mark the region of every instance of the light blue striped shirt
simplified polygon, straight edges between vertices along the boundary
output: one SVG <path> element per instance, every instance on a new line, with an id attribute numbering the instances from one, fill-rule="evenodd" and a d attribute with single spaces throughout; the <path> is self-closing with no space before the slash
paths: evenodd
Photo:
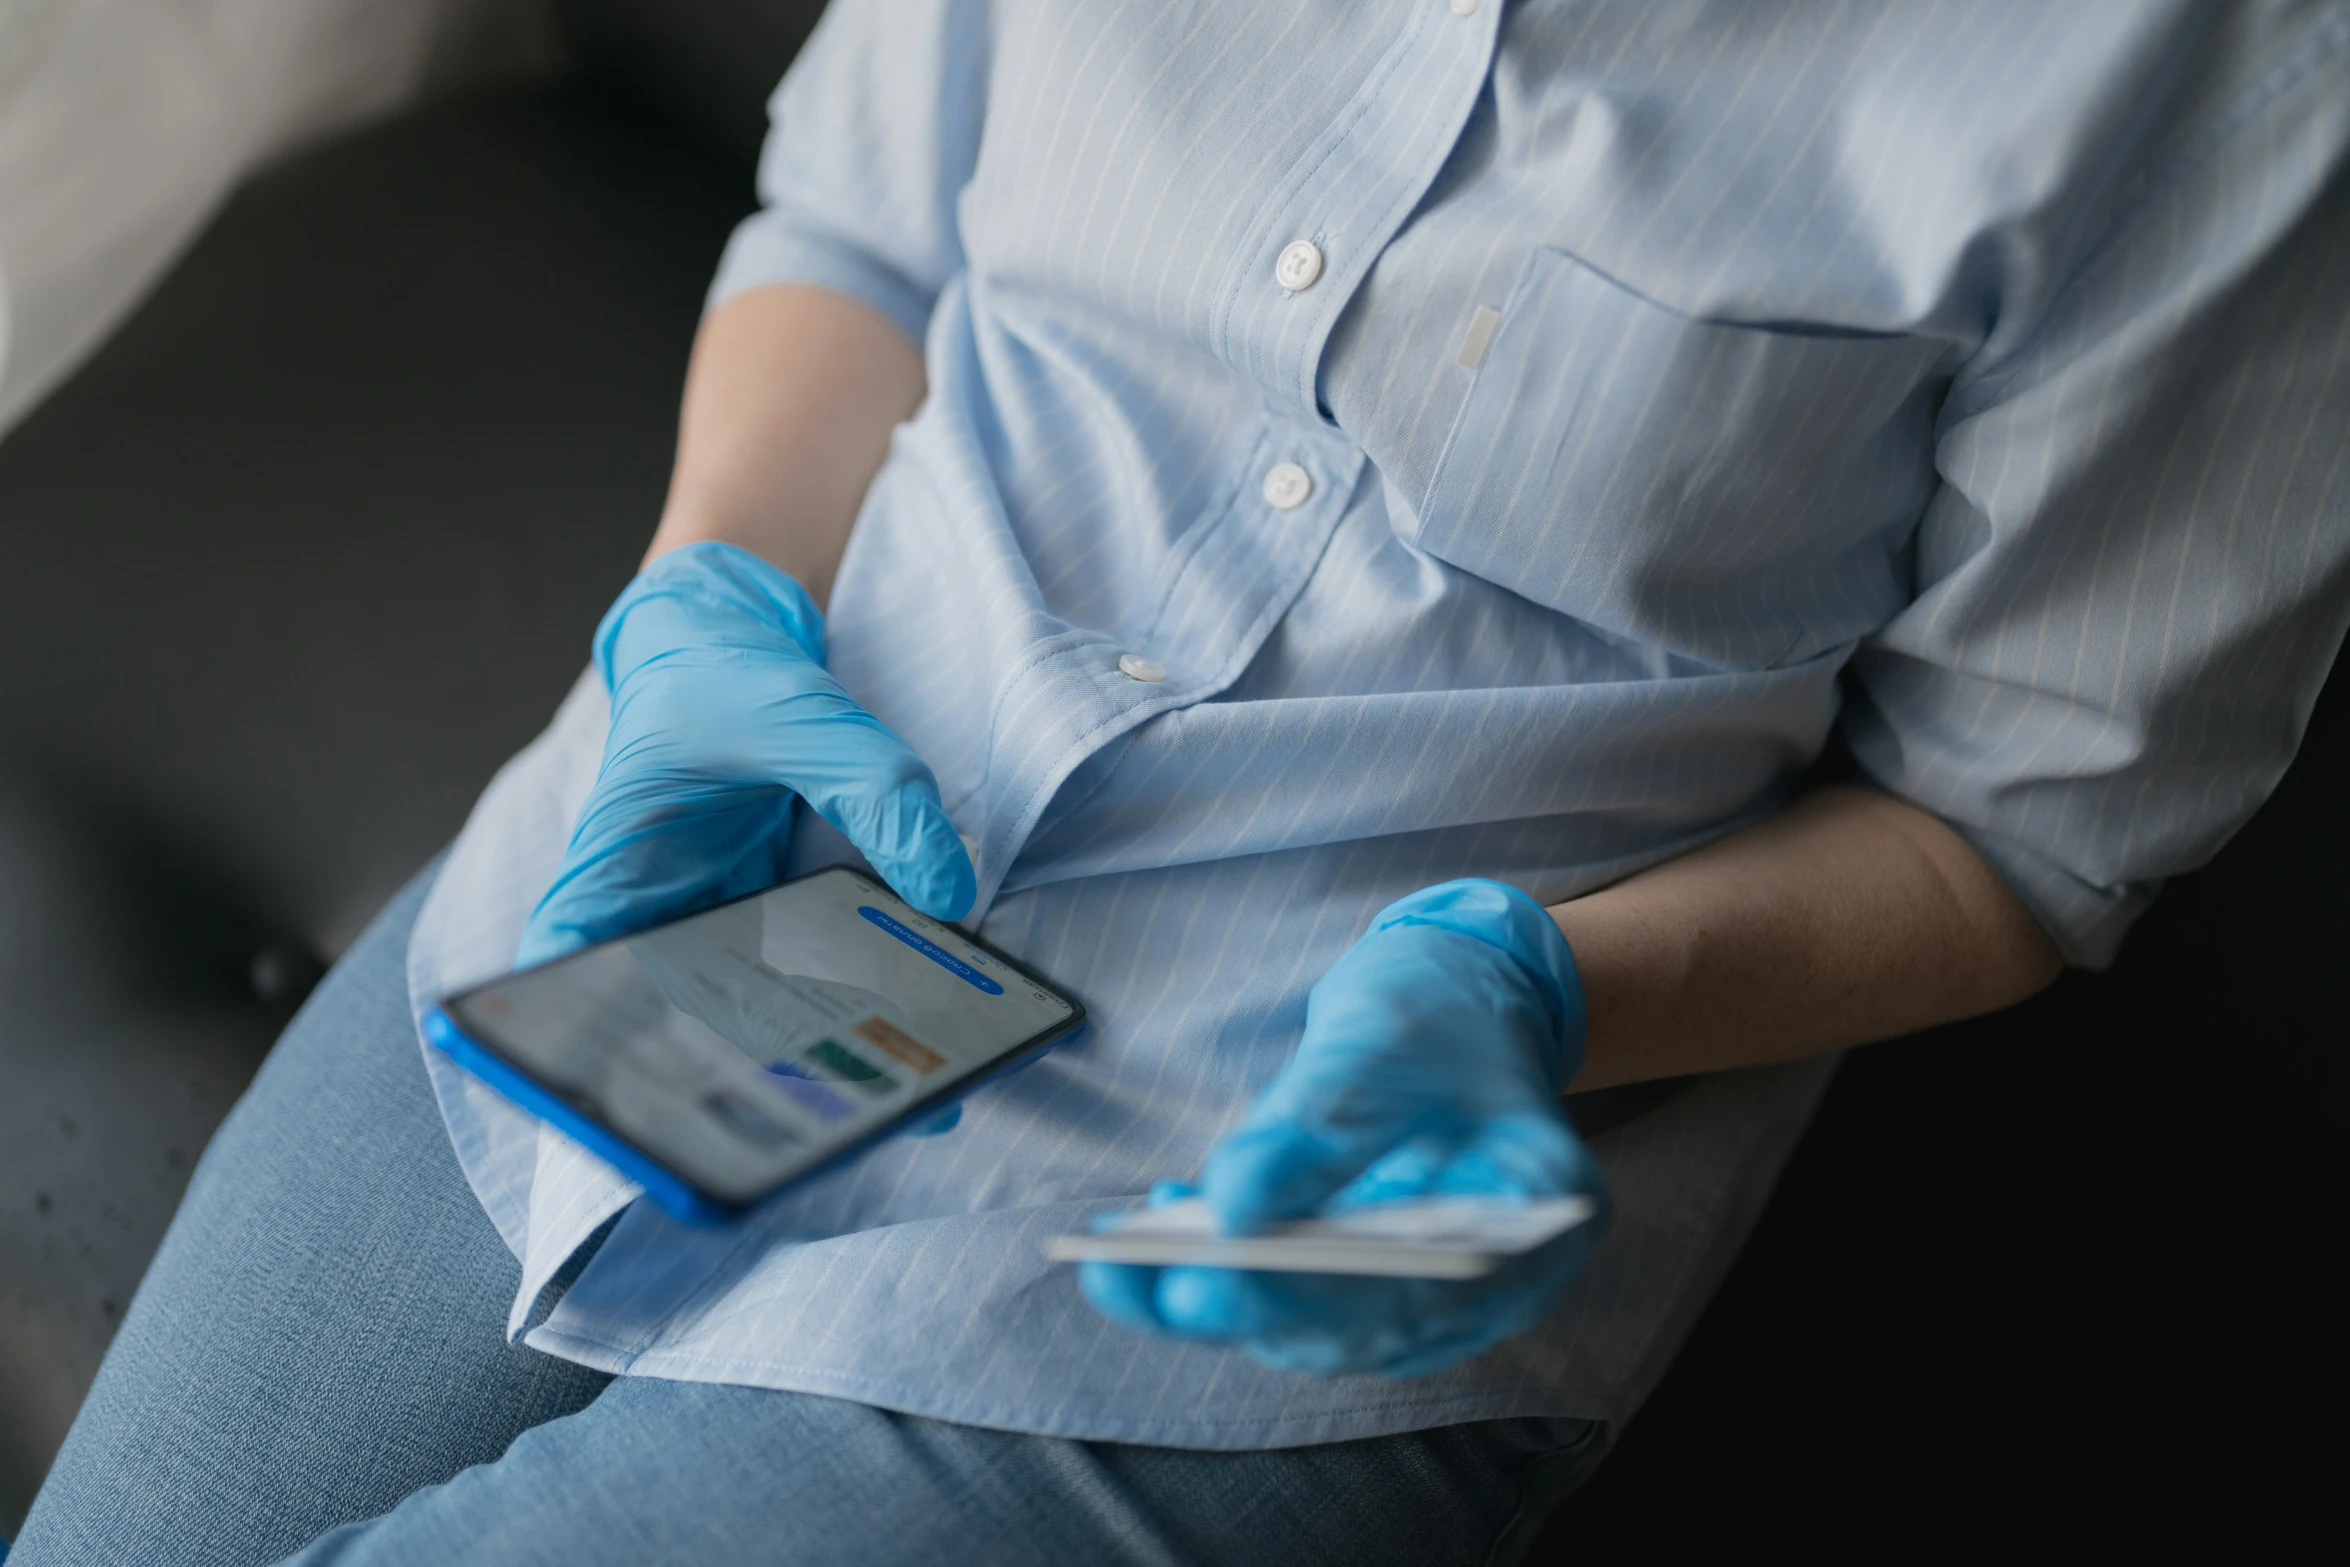
<path id="1" fill-rule="evenodd" d="M 1014 1430 L 1216 1447 L 1280 1446 L 1529 1412 L 1622 1419 L 1654 1380 L 1740 1241 L 1831 1069 L 1824 1061 L 1709 1078 L 1595 1137 L 1622 1211 L 1593 1268 L 1545 1327 L 1456 1370 L 1413 1381 L 1295 1378 L 1224 1351 L 1139 1337 L 1092 1314 L 1043 1244 L 1197 1162 L 1294 1044 L 1307 988 L 1385 902 L 1435 880 L 1483 874 L 1562 901 L 1769 812 L 1839 726 L 1871 779 L 1947 818 L 2004 874 L 2075 962 L 2103 963 L 2161 880 L 2210 856 L 2281 775 L 2349 615 L 2350 6 L 2137 0 L 1668 3 L 1643 0 L 838 0 L 776 97 L 760 212 L 735 235 L 713 297 L 789 280 L 854 295 L 924 342 L 931 390 L 869 493 L 831 605 L 832 669 L 931 764 L 976 856 L 985 933 L 1082 995 L 1097 1025 L 1086 1041 L 979 1095 L 956 1135 L 888 1144 L 724 1234 L 674 1228 L 602 1166 L 435 1060 L 452 1136 L 477 1191 L 524 1264 L 513 1329 L 551 1352 L 617 1371 L 808 1390 Z M 587 685 L 488 791 L 436 886 L 410 955 L 417 1000 L 502 968 L 594 772 L 603 695 Z M 1121 673 L 1124 654 L 1163 664 L 1163 682 Z"/>

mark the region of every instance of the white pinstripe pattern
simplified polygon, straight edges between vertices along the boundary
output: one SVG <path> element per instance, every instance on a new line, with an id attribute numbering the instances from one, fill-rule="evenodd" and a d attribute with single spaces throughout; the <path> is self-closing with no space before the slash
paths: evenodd
<path id="1" fill-rule="evenodd" d="M 1323 1440 L 1517 1412 L 1621 1417 L 1655 1376 L 1825 1082 L 1822 1065 L 1715 1078 L 1596 1142 L 1623 1205 L 1617 1233 L 1553 1323 L 1461 1370 L 1410 1383 L 1286 1378 L 1237 1356 L 1137 1339 L 1090 1314 L 1041 1242 L 1196 1161 L 1294 1041 L 1306 988 L 1383 902 L 1450 875 L 1491 874 L 1553 900 L 1605 883 L 1767 811 L 1841 720 L 1864 767 L 1970 834 L 2078 961 L 2103 961 L 2161 879 L 2209 856 L 2282 772 L 2344 626 L 2350 547 L 2349 9 L 2338 3 L 1518 0 L 1459 18 L 1438 0 L 839 0 L 777 98 L 760 214 L 736 235 L 714 294 L 790 279 L 853 293 L 925 339 L 933 393 L 874 486 L 838 585 L 830 628 L 835 672 L 930 760 L 977 856 L 988 932 L 1086 996 L 1090 1039 L 981 1097 L 954 1137 L 886 1146 L 727 1235 L 688 1235 L 633 1207 L 559 1302 L 540 1289 L 631 1189 L 436 1063 L 436 1081 L 467 1173 L 525 1266 L 513 1327 L 550 1351 L 619 1370 L 807 1389 L 1015 1429 L 1235 1448 Z M 485 796 L 428 904 L 410 959 L 418 999 L 501 967 L 592 772 L 603 703 L 586 688 Z M 1301 236 L 1323 247 L 1322 279 L 1286 295 L 1272 258 Z M 1306 504 L 1278 512 L 1257 487 L 1280 460 L 1312 477 Z M 1481 360 L 1459 350 L 1480 308 L 1501 314 Z M 1118 675 L 1126 650 L 1165 664 L 1164 685 Z"/>

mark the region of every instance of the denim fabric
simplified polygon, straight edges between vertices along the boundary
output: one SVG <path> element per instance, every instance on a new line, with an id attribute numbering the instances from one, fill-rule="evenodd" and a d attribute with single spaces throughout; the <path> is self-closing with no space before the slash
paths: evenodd
<path id="1" fill-rule="evenodd" d="M 424 880 L 398 897 L 307 1005 L 211 1148 L 15 1548 L 15 1567 L 196 1567 L 237 1563 L 735 1563 L 1491 1561 L 1521 1549 L 1545 1506 L 1598 1462 L 1604 1429 L 1573 1420 L 1517 1418 L 1309 1448 L 1226 1453 L 1077 1442 L 950 1424 L 804 1393 L 604 1375 L 505 1341 L 504 1318 L 517 1264 L 463 1182 L 414 1046 L 401 965 Z"/>

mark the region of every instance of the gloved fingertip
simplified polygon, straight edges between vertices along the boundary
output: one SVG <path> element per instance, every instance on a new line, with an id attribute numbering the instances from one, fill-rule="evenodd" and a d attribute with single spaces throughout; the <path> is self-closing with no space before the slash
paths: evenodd
<path id="1" fill-rule="evenodd" d="M 534 967 L 554 960 L 583 945 L 573 933 L 543 928 L 534 923 L 526 928 L 514 954 L 513 967 L 518 970 Z"/>
<path id="2" fill-rule="evenodd" d="M 930 917 L 955 922 L 969 914 L 976 901 L 977 887 L 975 869 L 960 840 L 950 834 L 951 852 L 942 851 L 907 869 L 905 884 L 897 888 L 911 905 Z"/>
<path id="3" fill-rule="evenodd" d="M 902 1129 L 902 1135 L 919 1138 L 929 1138 L 943 1135 L 954 1130 L 959 1124 L 963 1114 L 963 1107 L 958 1101 L 932 1116 L 910 1124 Z"/>
<path id="4" fill-rule="evenodd" d="M 1155 1312 L 1155 1293 L 1159 1268 L 1127 1264 L 1090 1261 L 1079 1264 L 1079 1286 L 1087 1301 L 1110 1319 L 1141 1331 L 1161 1333 L 1168 1331 Z"/>
<path id="5" fill-rule="evenodd" d="M 941 805 L 926 768 L 916 777 L 899 783 L 886 801 L 810 800 L 845 834 L 901 898 L 931 918 L 952 921 L 963 919 L 976 904 L 977 878 L 970 852 Z M 893 736 L 887 743 L 902 750 Z M 918 766 L 906 752 L 906 762 Z"/>
<path id="6" fill-rule="evenodd" d="M 1326 1143 L 1295 1128 L 1276 1125 L 1238 1132 L 1211 1151 L 1200 1176 L 1200 1192 L 1216 1219 L 1220 1234 L 1250 1235 L 1280 1220 L 1308 1215 L 1359 1173 L 1360 1163 L 1345 1158 Z"/>
<path id="7" fill-rule="evenodd" d="M 967 869 L 936 894 L 914 904 L 923 912 L 933 917 L 950 923 L 959 922 L 970 914 L 976 903 L 976 878 Z"/>
<path id="8" fill-rule="evenodd" d="M 551 893 L 531 912 L 517 945 L 514 962 L 517 969 L 535 966 L 569 955 L 602 939 L 597 931 L 581 924 L 576 906 Z"/>
<path id="9" fill-rule="evenodd" d="M 1246 1336 L 1255 1313 L 1249 1310 L 1246 1284 L 1236 1271 L 1211 1267 L 1179 1266 L 1160 1269 L 1154 1299 L 1156 1319 L 1172 1331 L 1195 1337 L 1226 1339 Z"/>
<path id="10" fill-rule="evenodd" d="M 1178 1181 L 1161 1181 L 1153 1184 L 1148 1194 L 1148 1205 L 1154 1209 L 1175 1202 L 1199 1196 L 1199 1189 L 1191 1184 Z"/>

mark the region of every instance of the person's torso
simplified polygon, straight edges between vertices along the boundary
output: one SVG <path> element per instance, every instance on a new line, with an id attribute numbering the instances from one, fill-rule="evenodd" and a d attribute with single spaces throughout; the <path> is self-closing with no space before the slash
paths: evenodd
<path id="1" fill-rule="evenodd" d="M 2185 61 L 2262 18 L 2194 4 L 1844 6 L 1388 0 L 1103 5 L 1007 0 L 992 8 L 976 169 L 956 204 L 966 268 L 932 321 L 932 396 L 874 490 L 835 606 L 834 668 L 938 769 L 950 808 L 986 846 L 982 888 L 1438 825 L 1639 815 L 1603 859 L 1650 859 L 1755 805 L 1824 743 L 1840 662 L 1909 600 L 1913 530 L 1936 483 L 1936 437 L 1950 400 L 2021 340 L 2199 89 Z M 1371 775 L 1387 804 L 1348 810 L 1312 780 Z M 1116 675 L 1122 653 L 1169 671 L 1147 691 Z M 1548 892 L 1589 884 L 1559 864 Z"/>

